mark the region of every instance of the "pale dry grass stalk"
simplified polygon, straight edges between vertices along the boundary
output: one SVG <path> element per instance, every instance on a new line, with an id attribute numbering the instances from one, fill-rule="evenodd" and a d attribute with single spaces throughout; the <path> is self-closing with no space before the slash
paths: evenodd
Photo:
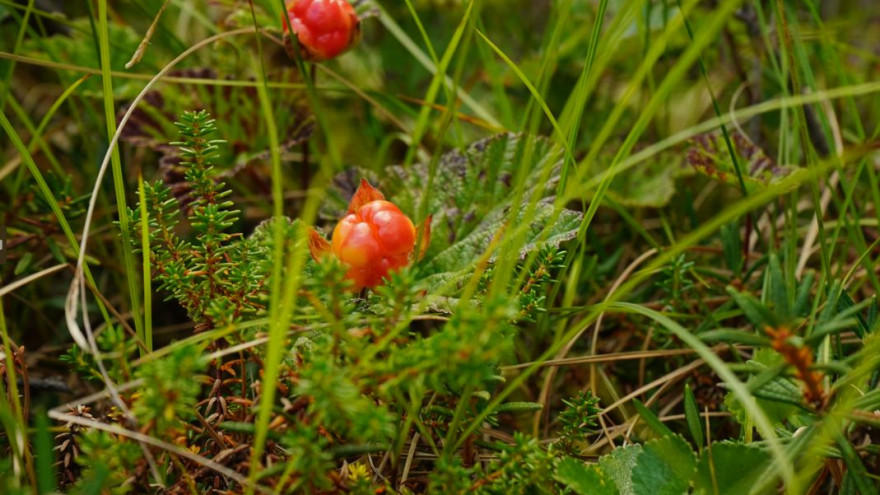
<path id="1" fill-rule="evenodd" d="M 0 298 L 28 284 L 41 278 L 59 271 L 70 266 L 68 263 L 62 263 L 42 270 L 10 283 L 0 288 Z"/>
<path id="2" fill-rule="evenodd" d="M 552 384 L 557 372 L 557 367 L 552 367 L 546 374 L 537 402 L 546 407 L 535 413 L 533 427 L 535 432 L 539 430 L 541 418 L 545 416 L 550 397 Z M 612 295 L 635 270 L 640 265 L 657 253 L 656 249 L 652 248 L 631 262 L 611 286 L 604 301 L 609 301 Z M 555 355 L 554 362 L 564 359 L 578 340 L 591 327 L 586 327 L 566 343 L 564 347 Z M 598 336 L 605 313 L 603 310 L 599 315 L 593 328 L 593 335 L 590 354 L 595 356 L 598 342 Z M 591 363 L 590 376 L 592 390 L 597 390 L 595 379 L 596 374 L 595 363 Z"/>
<path id="3" fill-rule="evenodd" d="M 796 277 L 800 280 L 805 270 L 808 262 L 813 252 L 813 247 L 819 232 L 819 224 L 818 219 L 820 215 L 824 217 L 836 188 L 840 180 L 839 171 L 835 170 L 831 175 L 823 191 L 820 201 L 820 206 L 814 215 L 807 233 L 804 239 L 803 246 L 796 270 Z M 838 160 L 842 159 L 844 151 L 844 146 L 838 120 L 832 106 L 828 100 L 823 100 L 822 106 L 828 118 L 833 138 L 835 149 L 835 154 Z"/>

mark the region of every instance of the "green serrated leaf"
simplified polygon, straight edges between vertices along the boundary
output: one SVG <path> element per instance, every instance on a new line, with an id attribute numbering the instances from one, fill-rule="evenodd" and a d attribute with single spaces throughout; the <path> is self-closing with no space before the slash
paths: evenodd
<path id="1" fill-rule="evenodd" d="M 659 208 L 667 205 L 676 191 L 675 179 L 687 171 L 681 167 L 679 160 L 669 158 L 645 162 L 623 174 L 618 174 L 613 180 L 606 194 L 612 199 L 623 206 L 632 207 L 640 207 Z M 603 174 L 605 169 L 600 169 L 596 171 Z"/>
<path id="2" fill-rule="evenodd" d="M 426 272 L 435 274 L 453 272 L 468 269 L 489 246 L 495 235 L 497 235 L 504 223 L 507 213 L 504 209 L 496 209 L 485 218 L 472 233 L 438 254 L 427 263 Z M 552 198 L 548 198 L 537 205 L 526 235 L 526 242 L 520 253 L 521 260 L 530 252 L 546 246 L 556 246 L 575 237 L 581 218 L 581 213 L 564 210 L 553 224 L 548 225 L 554 209 Z M 524 204 L 517 219 L 523 218 L 526 206 Z M 549 230 L 544 241 L 539 241 L 545 229 Z"/>
<path id="3" fill-rule="evenodd" d="M 800 396 L 800 392 L 796 385 L 785 379 L 780 377 L 773 378 L 769 380 L 758 375 L 753 375 L 745 382 L 748 387 L 758 386 L 757 390 L 753 391 L 757 398 L 757 404 L 762 409 L 773 424 L 781 424 L 797 411 L 797 407 L 789 402 L 792 390 L 788 385 L 777 383 L 771 386 L 770 382 L 786 382 L 794 388 Z M 755 352 L 753 359 L 746 363 L 768 369 L 774 368 L 782 362 L 781 356 L 771 349 L 763 348 Z M 734 416 L 740 424 L 744 424 L 746 420 L 746 411 L 729 391 L 725 398 L 725 403 L 728 409 Z M 768 383 L 761 384 L 762 380 Z M 780 400 L 770 400 L 770 396 L 774 399 Z"/>
<path id="4" fill-rule="evenodd" d="M 716 132 L 698 135 L 691 140 L 691 146 L 687 154 L 687 162 L 699 172 L 728 184 L 736 185 L 738 180 L 734 165 L 727 147 L 720 132 Z M 746 190 L 750 193 L 759 191 L 789 175 L 794 171 L 793 167 L 781 166 L 777 164 L 753 143 L 743 138 L 740 133 L 732 134 L 734 151 L 740 166 L 749 171 L 744 177 Z"/>
<path id="5" fill-rule="evenodd" d="M 680 435 L 672 435 L 647 442 L 632 471 L 633 495 L 680 495 L 686 492 L 696 470 L 696 458 L 694 452 L 685 440 Z"/>
<path id="6" fill-rule="evenodd" d="M 755 377 L 757 381 L 765 381 L 754 389 L 750 389 L 756 397 L 770 401 L 780 403 L 791 404 L 796 406 L 801 404 L 803 396 L 800 388 L 790 380 L 776 375 L 778 374 L 776 370 L 769 370 L 773 378 L 767 379 L 759 375 Z"/>
<path id="7" fill-rule="evenodd" d="M 750 492 L 771 462 L 771 456 L 765 451 L 759 448 L 738 443 L 728 442 L 717 442 L 712 444 L 702 456 L 700 460 L 694 484 L 694 493 L 701 495 L 744 495 Z"/>
<path id="8" fill-rule="evenodd" d="M 609 454 L 604 456 L 599 459 L 599 466 L 614 482 L 618 488 L 621 495 L 634 495 L 633 489 L 632 474 L 638 458 L 643 453 L 643 447 L 639 444 L 635 444 L 617 448 Z"/>
<path id="9" fill-rule="evenodd" d="M 437 288 L 449 283 L 462 282 L 472 274 L 470 268 L 500 232 L 509 233 L 516 230 L 523 234 L 523 246 L 518 253 L 523 260 L 532 251 L 549 246 L 556 246 L 573 238 L 580 226 L 582 213 L 565 209 L 557 212 L 553 197 L 561 169 L 561 150 L 547 139 L 521 134 L 504 133 L 475 142 L 463 150 L 455 150 L 442 156 L 434 168 L 424 163 L 406 167 L 390 167 L 387 178 L 380 187 L 389 199 L 410 215 L 422 212 L 432 215 L 431 238 L 421 269 L 428 288 Z M 337 184 L 354 184 L 350 172 L 337 177 Z M 513 205 L 518 181 L 522 183 L 522 200 Z M 529 224 L 522 223 L 528 217 Z"/>
<path id="10" fill-rule="evenodd" d="M 515 186 L 514 179 L 519 173 L 536 174 L 548 166 L 558 170 L 561 163 L 561 154 L 547 139 L 531 136 L 503 133 L 475 142 L 463 150 L 455 150 L 440 157 L 435 169 L 435 176 L 431 179 L 431 167 L 427 164 L 416 164 L 409 168 L 391 167 L 388 171 L 389 179 L 382 184 L 382 191 L 405 212 L 418 212 L 423 201 L 427 201 L 427 212 L 435 216 L 432 237 L 436 236 L 437 246 L 433 243 L 427 254 L 429 258 L 470 233 L 490 212 L 500 206 L 509 207 L 509 198 Z M 542 197 L 554 192 L 555 179 L 537 187 L 543 187 Z"/>
<path id="11" fill-rule="evenodd" d="M 619 491 L 613 479 L 607 475 L 598 464 L 586 464 L 578 460 L 568 457 L 559 462 L 554 478 L 578 495 L 617 495 Z"/>

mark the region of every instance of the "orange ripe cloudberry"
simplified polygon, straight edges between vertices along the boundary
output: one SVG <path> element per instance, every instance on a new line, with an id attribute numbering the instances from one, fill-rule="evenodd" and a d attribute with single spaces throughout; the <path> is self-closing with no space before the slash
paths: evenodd
<path id="1" fill-rule="evenodd" d="M 347 267 L 346 277 L 353 282 L 355 290 L 379 285 L 390 272 L 408 265 L 414 259 L 417 231 L 411 220 L 394 204 L 386 200 L 381 192 L 362 179 L 359 187 L 349 205 L 347 214 L 339 221 L 333 232 L 330 243 L 313 230 L 310 233 L 309 247 L 313 258 L 317 261 L 328 255 L 333 255 Z M 421 229 L 421 240 L 419 257 L 423 256 L 429 242 L 431 217 L 429 215 Z"/>
<path id="2" fill-rule="evenodd" d="M 346 0 L 288 0 L 285 5 L 290 28 L 297 38 L 301 56 L 306 60 L 323 61 L 336 57 L 356 45 L 360 36 L 360 22 L 352 5 Z M 288 24 L 282 19 L 282 24 L 285 35 L 285 44 L 289 49 Z"/>

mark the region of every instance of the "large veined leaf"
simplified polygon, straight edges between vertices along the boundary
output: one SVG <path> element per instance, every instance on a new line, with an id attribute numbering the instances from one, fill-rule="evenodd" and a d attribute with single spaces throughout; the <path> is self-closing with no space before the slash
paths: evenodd
<path id="1" fill-rule="evenodd" d="M 633 487 L 632 474 L 638 458 L 643 451 L 643 447 L 639 444 L 635 444 L 614 449 L 611 453 L 604 456 L 599 459 L 599 464 L 602 470 L 614 481 L 618 488 L 621 495 L 633 495 Z"/>
<path id="2" fill-rule="evenodd" d="M 615 483 L 611 477 L 601 468 L 595 464 L 588 464 L 573 458 L 564 458 L 558 465 L 554 477 L 578 495 L 617 495 L 619 492 Z"/>
<path id="3" fill-rule="evenodd" d="M 802 398 L 802 394 L 796 385 L 786 378 L 782 377 L 775 377 L 753 392 L 758 397 L 757 402 L 773 424 L 781 424 L 797 411 L 797 407 L 793 404 L 798 402 Z M 760 366 L 768 369 L 782 362 L 782 358 L 779 354 L 772 350 L 764 348 L 757 351 L 749 364 Z M 728 392 L 725 398 L 725 404 L 740 424 L 744 424 L 746 420 L 746 411 L 732 393 Z M 746 385 L 755 384 L 758 378 L 753 375 L 747 380 Z"/>
<path id="4" fill-rule="evenodd" d="M 497 235 L 520 234 L 519 257 L 524 258 L 530 251 L 569 240 L 576 234 L 582 217 L 582 213 L 564 209 L 557 211 L 553 197 L 561 168 L 561 150 L 546 139 L 523 135 L 501 134 L 474 143 L 465 150 L 447 153 L 436 163 L 433 179 L 430 165 L 420 164 L 407 169 L 396 167 L 391 169 L 388 190 L 393 192 L 393 199 L 404 208 L 416 209 L 427 201 L 427 211 L 433 214 L 432 240 L 424 262 L 424 272 L 436 280 L 449 278 L 449 274 L 468 271 L 473 264 L 486 250 Z M 517 183 L 523 184 L 519 201 L 515 204 Z"/>
<path id="5" fill-rule="evenodd" d="M 447 248 L 476 230 L 488 220 L 496 223 L 503 215 L 498 213 L 510 209 L 513 193 L 519 179 L 525 179 L 526 201 L 536 192 L 542 198 L 551 196 L 556 186 L 561 165 L 561 150 L 544 138 L 505 133 L 475 142 L 462 151 L 454 150 L 442 156 L 433 167 L 435 175 L 431 177 L 431 164 L 417 164 L 410 167 L 390 167 L 388 180 L 383 183 L 383 190 L 405 211 L 417 212 L 426 200 L 428 213 L 435 215 L 432 232 L 438 237 L 429 250 L 429 257 Z"/>
<path id="6" fill-rule="evenodd" d="M 618 174 L 612 182 L 607 192 L 609 197 L 624 206 L 635 207 L 646 207 L 659 208 L 665 206 L 672 198 L 676 190 L 675 183 L 676 178 L 689 172 L 681 166 L 680 161 L 672 160 L 668 155 L 661 155 L 659 160 L 654 160 L 641 164 L 627 172 Z"/>
<path id="7" fill-rule="evenodd" d="M 502 208 L 494 210 L 468 235 L 430 259 L 427 270 L 431 273 L 453 272 L 467 268 L 489 245 L 493 238 L 504 225 L 508 212 Z M 553 198 L 548 198 L 537 203 L 531 218 L 526 235 L 527 242 L 520 250 L 520 257 L 524 258 L 528 252 L 546 245 L 557 245 L 575 236 L 581 220 L 581 214 L 568 210 L 563 210 L 555 221 L 549 225 L 554 213 Z M 523 206 L 511 225 L 518 226 L 525 217 L 527 207 Z"/>
<path id="8" fill-rule="evenodd" d="M 760 190 L 792 173 L 794 168 L 777 164 L 761 149 L 741 134 L 737 132 L 731 135 L 731 142 L 747 191 L 752 192 Z M 738 187 L 739 181 L 736 170 L 725 141 L 719 132 L 698 135 L 693 138 L 687 156 L 687 162 L 699 172 L 724 182 Z"/>
<path id="9" fill-rule="evenodd" d="M 686 492 L 693 477 L 696 469 L 696 461 L 694 453 L 688 443 L 681 437 L 677 435 L 672 435 L 647 442 L 644 446 L 643 451 L 638 457 L 632 472 L 632 486 L 634 495 L 680 495 Z"/>
<path id="10" fill-rule="evenodd" d="M 771 456 L 765 451 L 757 447 L 731 442 L 719 442 L 711 445 L 706 453 L 701 457 L 695 481 L 694 494 L 719 495 L 732 495 L 749 494 L 771 462 Z"/>
<path id="11" fill-rule="evenodd" d="M 785 378 L 777 377 L 753 391 L 754 395 L 759 398 L 779 403 L 788 404 L 795 406 L 800 405 L 803 401 L 803 392 L 790 380 Z"/>
<path id="12" fill-rule="evenodd" d="M 418 212 L 433 215 L 431 241 L 421 266 L 427 286 L 438 287 L 465 276 L 498 235 L 517 234 L 517 249 L 521 260 L 530 252 L 551 245 L 555 246 L 574 237 L 582 219 L 582 213 L 562 208 L 555 204 L 554 196 L 562 165 L 562 151 L 548 139 L 520 134 L 504 133 L 475 142 L 463 150 L 452 151 L 442 156 L 433 164 L 415 164 L 409 167 L 390 167 L 386 178 L 379 183 L 380 190 L 414 220 L 419 221 Z M 329 190 L 327 205 L 322 211 L 326 219 L 338 218 L 344 210 L 345 201 L 352 195 L 361 176 L 370 179 L 369 175 L 353 169 L 335 178 L 336 190 Z"/>
<path id="13" fill-rule="evenodd" d="M 694 175 L 694 169 L 682 162 L 680 150 L 655 153 L 648 159 L 619 169 L 613 178 L 606 192 L 606 198 L 622 206 L 638 208 L 642 207 L 659 208 L 667 205 L 676 192 L 676 180 L 682 177 Z M 591 195 L 608 171 L 608 167 L 615 157 L 612 153 L 601 155 L 591 163 L 589 171 L 590 178 L 587 182 L 587 188 Z"/>

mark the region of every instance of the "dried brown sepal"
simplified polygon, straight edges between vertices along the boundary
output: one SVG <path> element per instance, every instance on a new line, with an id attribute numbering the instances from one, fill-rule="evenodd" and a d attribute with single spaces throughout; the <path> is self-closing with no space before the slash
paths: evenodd
<path id="1" fill-rule="evenodd" d="M 428 215 L 428 216 L 419 228 L 417 235 L 418 253 L 417 260 L 422 260 L 424 257 L 430 244 L 432 215 Z"/>
<path id="2" fill-rule="evenodd" d="M 309 231 L 309 248 L 312 258 L 319 263 L 323 257 L 331 254 L 331 244 L 312 227 Z"/>
<path id="3" fill-rule="evenodd" d="M 351 200 L 348 206 L 348 214 L 354 213 L 364 205 L 370 202 L 380 200 L 384 200 L 385 196 L 377 189 L 372 186 L 367 180 L 362 178 L 360 185 Z"/>
<path id="4" fill-rule="evenodd" d="M 804 396 L 807 401 L 816 404 L 821 404 L 825 399 L 825 394 L 822 382 L 824 375 L 820 372 L 812 369 L 814 362 L 812 350 L 808 347 L 795 345 L 788 340 L 795 335 L 787 326 L 781 326 L 777 329 L 767 325 L 763 331 L 772 339 L 771 346 L 775 351 L 779 353 L 788 364 L 795 368 L 795 377 L 804 383 Z"/>

